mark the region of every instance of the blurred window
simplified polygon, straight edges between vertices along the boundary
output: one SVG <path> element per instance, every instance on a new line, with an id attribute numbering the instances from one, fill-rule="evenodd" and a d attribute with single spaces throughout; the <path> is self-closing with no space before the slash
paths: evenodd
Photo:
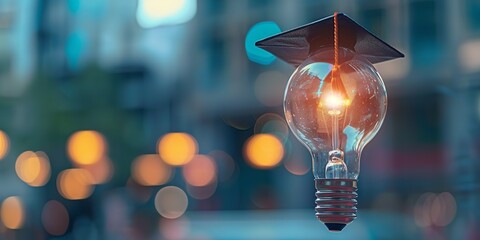
<path id="1" fill-rule="evenodd" d="M 366 9 L 362 11 L 361 12 L 362 25 L 367 29 L 373 33 L 373 34 L 382 39 L 386 39 L 386 16 L 385 9 L 383 8 L 378 8 L 376 9 Z"/>
<path id="2" fill-rule="evenodd" d="M 208 10 L 209 14 L 216 15 L 221 15 L 223 12 L 225 8 L 225 2 L 223 1 L 210 1 L 208 5 Z"/>
<path id="3" fill-rule="evenodd" d="M 440 25 L 442 24 L 440 16 L 442 3 L 444 1 L 424 0 L 418 1 L 411 1 L 409 5 L 410 9 L 410 31 L 411 29 L 410 40 L 411 50 L 413 58 L 413 63 L 416 65 L 429 66 L 433 66 L 437 65 L 442 55 L 443 45 L 442 37 L 439 30 Z"/>
<path id="4" fill-rule="evenodd" d="M 318 0 L 312 1 L 310 0 L 303 4 L 304 10 L 304 14 L 306 22 L 308 22 L 315 21 L 333 14 L 334 11 L 336 10 L 333 5 L 332 2 L 328 1 L 316 1 Z"/>
<path id="5" fill-rule="evenodd" d="M 408 151 L 428 146 L 437 146 L 441 144 L 442 140 L 442 133 L 441 116 L 442 110 L 441 99 L 437 92 L 429 92 L 422 95 L 411 95 L 400 98 L 393 98 L 389 99 L 389 117 L 393 124 L 392 123 L 395 138 L 393 139 L 395 148 L 401 151 Z"/>
<path id="6" fill-rule="evenodd" d="M 270 4 L 271 0 L 249 0 L 249 5 L 251 8 L 254 7 L 266 7 Z"/>
<path id="7" fill-rule="evenodd" d="M 208 72 L 209 77 L 203 78 L 201 87 L 204 89 L 214 89 L 218 88 L 220 84 L 228 80 L 220 78 L 224 75 L 225 68 L 227 65 L 228 58 L 226 58 L 226 54 L 225 47 L 226 47 L 225 42 L 222 38 L 222 36 L 212 36 L 208 48 L 209 53 L 208 56 Z"/>
<path id="8" fill-rule="evenodd" d="M 465 5 L 466 11 L 466 15 L 467 23 L 469 30 L 476 33 L 480 33 L 480 1 L 478 0 L 466 0 Z"/>

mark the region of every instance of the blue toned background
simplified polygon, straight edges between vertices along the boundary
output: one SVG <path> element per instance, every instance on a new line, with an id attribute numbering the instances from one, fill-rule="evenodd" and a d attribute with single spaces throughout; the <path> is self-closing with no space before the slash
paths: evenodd
<path id="1" fill-rule="evenodd" d="M 381 1 L 255 0 L 233 1 L 185 0 L 0 0 L 0 239 L 344 239 L 480 239 L 480 213 L 478 206 L 480 197 L 480 2 L 473 0 L 402 0 Z M 282 102 L 284 87 L 294 68 L 252 45 L 259 39 L 330 15 L 340 10 L 405 54 L 406 58 L 375 65 L 384 79 L 389 95 L 389 107 L 383 127 L 363 153 L 359 183 L 359 217 L 340 233 L 331 233 L 314 217 L 314 190 L 309 153 L 290 133 L 283 117 Z"/>

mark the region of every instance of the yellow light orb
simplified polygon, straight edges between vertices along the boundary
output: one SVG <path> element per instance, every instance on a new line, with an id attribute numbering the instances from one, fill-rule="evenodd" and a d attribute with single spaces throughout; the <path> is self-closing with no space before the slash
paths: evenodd
<path id="1" fill-rule="evenodd" d="M 90 173 L 87 170 L 76 168 L 72 169 L 68 169 L 63 171 L 58 175 L 57 180 L 57 188 L 59 192 L 64 198 L 72 200 L 78 200 L 88 198 L 93 192 L 93 188 L 92 183 L 93 185 L 94 180 Z"/>
<path id="2" fill-rule="evenodd" d="M 170 179 L 172 172 L 171 167 L 163 163 L 159 156 L 155 154 L 146 154 L 138 157 L 133 161 L 132 166 L 132 176 L 135 181 L 140 184 L 144 186 L 156 186 L 161 185 L 167 183 Z"/>
<path id="3" fill-rule="evenodd" d="M 17 174 L 20 179 L 26 183 L 31 186 L 36 187 L 42 186 L 46 184 L 50 178 L 51 170 L 50 163 L 46 154 L 42 152 L 35 153 L 31 151 L 26 151 L 19 155 L 16 161 L 15 168 Z"/>
<path id="4" fill-rule="evenodd" d="M 278 165 L 282 159 L 284 155 L 284 149 L 282 144 L 280 140 L 273 135 L 269 134 L 257 134 L 248 139 L 244 147 L 244 154 L 246 159 L 248 163 L 254 167 L 262 169 L 266 169 L 274 167 Z"/>
<path id="5" fill-rule="evenodd" d="M 88 165 L 93 164 L 102 159 L 105 155 L 107 146 L 105 139 L 99 132 L 89 130 L 87 131 L 79 131 L 73 134 L 69 139 L 67 145 L 67 151 L 69 156 L 73 162 L 79 164 L 84 165 Z"/>
<path id="6" fill-rule="evenodd" d="M 15 169 L 18 176 L 21 180 L 28 184 L 32 182 L 39 176 L 40 168 L 40 162 L 38 158 L 34 152 L 30 151 L 25 151 L 27 152 L 24 152 L 18 156 L 15 165 Z"/>
<path id="7" fill-rule="evenodd" d="M 181 189 L 177 187 L 172 186 L 168 186 L 163 188 L 158 191 L 155 197 L 155 207 L 159 214 L 164 217 L 170 219 L 176 219 L 184 214 L 188 206 L 188 199 L 186 193 Z"/>
<path id="8" fill-rule="evenodd" d="M 49 181 L 51 174 L 51 169 L 50 162 L 47 155 L 43 152 L 38 151 L 40 152 L 35 152 L 36 157 L 37 157 L 40 164 L 40 167 L 39 172 L 37 176 L 29 185 L 33 187 L 38 187 L 43 186 Z"/>
<path id="9" fill-rule="evenodd" d="M 65 234 L 68 228 L 69 224 L 69 215 L 67 210 L 62 203 L 55 200 L 49 200 L 43 208 L 41 216 L 42 222 L 45 229 L 49 234 L 56 236 L 60 236 Z"/>
<path id="10" fill-rule="evenodd" d="M 194 138 L 190 135 L 185 133 L 170 133 L 165 135 L 159 140 L 158 145 L 158 152 L 163 161 L 168 164 L 174 166 L 179 166 L 184 165 L 190 161 L 194 157 L 198 150 L 197 143 Z"/>
<path id="11" fill-rule="evenodd" d="M 213 159 L 208 156 L 204 155 L 196 155 L 189 163 L 184 166 L 182 170 L 183 176 L 186 182 L 191 185 L 198 187 L 205 186 L 215 180 L 216 176 L 216 165 Z"/>
<path id="12" fill-rule="evenodd" d="M 6 227 L 10 229 L 17 229 L 21 228 L 24 222 L 24 215 L 25 217 L 24 209 L 23 205 L 19 197 L 13 196 L 6 198 L 3 202 L 1 206 L 1 217 L 2 221 L 5 226 Z"/>
<path id="13" fill-rule="evenodd" d="M 10 142 L 8 137 L 5 132 L 0 130 L 0 160 L 4 158 L 8 152 L 9 150 Z"/>

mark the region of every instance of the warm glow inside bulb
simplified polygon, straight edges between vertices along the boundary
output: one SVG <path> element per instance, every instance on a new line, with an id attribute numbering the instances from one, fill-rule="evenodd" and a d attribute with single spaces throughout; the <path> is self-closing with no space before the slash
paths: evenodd
<path id="1" fill-rule="evenodd" d="M 325 93 L 321 104 L 323 106 L 327 109 L 327 113 L 330 115 L 340 115 L 344 110 L 344 108 L 350 105 L 350 101 L 349 99 L 342 96 L 342 94 L 334 92 L 330 92 L 332 93 Z"/>
<path id="2" fill-rule="evenodd" d="M 344 102 L 344 101 L 340 95 L 338 94 L 332 93 L 325 96 L 325 104 L 328 108 L 333 109 L 338 109 L 342 107 Z"/>

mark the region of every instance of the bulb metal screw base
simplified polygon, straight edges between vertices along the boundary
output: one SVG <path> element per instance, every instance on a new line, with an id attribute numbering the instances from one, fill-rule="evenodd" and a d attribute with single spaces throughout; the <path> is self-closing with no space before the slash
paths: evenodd
<path id="1" fill-rule="evenodd" d="M 357 214 L 357 207 L 356 209 L 357 201 L 357 180 L 351 179 L 315 179 L 315 186 L 317 190 L 315 194 L 316 196 L 316 217 L 322 222 L 323 222 L 330 231 L 341 231 L 345 226 L 356 218 Z"/>

